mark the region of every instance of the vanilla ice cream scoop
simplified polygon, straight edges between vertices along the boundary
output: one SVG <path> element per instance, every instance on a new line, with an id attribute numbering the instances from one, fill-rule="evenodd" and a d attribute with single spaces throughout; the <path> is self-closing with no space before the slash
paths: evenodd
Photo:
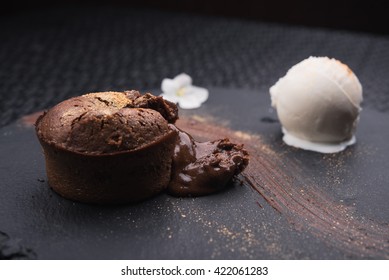
<path id="1" fill-rule="evenodd" d="M 347 146 L 356 143 L 354 134 L 361 109 L 360 104 L 362 100 L 362 87 L 358 79 L 348 66 L 335 59 L 331 59 L 327 57 L 310 57 L 292 67 L 285 76 L 279 79 L 277 83 L 270 88 L 272 105 L 277 111 L 284 135 L 283 139 L 286 144 L 300 148 L 325 153 L 334 153 L 344 150 Z"/>

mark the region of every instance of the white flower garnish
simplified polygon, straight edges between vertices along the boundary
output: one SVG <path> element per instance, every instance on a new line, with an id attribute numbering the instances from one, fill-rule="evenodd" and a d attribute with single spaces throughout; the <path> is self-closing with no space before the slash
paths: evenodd
<path id="1" fill-rule="evenodd" d="M 188 74 L 183 73 L 178 75 L 173 79 L 169 79 L 167 78 L 163 79 L 161 86 L 162 92 L 161 96 L 165 99 L 170 101 L 174 103 L 178 103 L 181 109 L 190 109 L 199 108 L 208 98 L 209 94 L 208 90 L 204 88 L 198 87 L 192 85 L 192 79 Z"/>

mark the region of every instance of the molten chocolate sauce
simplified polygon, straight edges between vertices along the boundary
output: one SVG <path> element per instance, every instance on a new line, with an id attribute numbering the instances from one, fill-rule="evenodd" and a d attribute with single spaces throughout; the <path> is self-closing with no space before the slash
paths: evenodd
<path id="1" fill-rule="evenodd" d="M 167 189 L 169 193 L 176 196 L 198 196 L 205 195 L 219 191 L 227 186 L 227 183 L 231 180 L 233 176 L 239 174 L 248 165 L 249 157 L 247 151 L 243 149 L 242 145 L 233 144 L 227 139 L 218 140 L 209 142 L 197 142 L 187 133 L 179 129 L 173 125 L 170 125 L 172 129 L 176 130 L 178 134 L 178 140 L 174 152 L 172 166 L 172 177 Z"/>

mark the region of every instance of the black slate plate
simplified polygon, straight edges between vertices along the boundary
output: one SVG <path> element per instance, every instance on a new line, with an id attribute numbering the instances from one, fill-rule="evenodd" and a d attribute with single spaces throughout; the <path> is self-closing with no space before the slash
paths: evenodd
<path id="1" fill-rule="evenodd" d="M 230 90 L 214 88 L 207 103 L 200 109 L 185 111 L 181 109 L 180 114 L 187 117 L 193 115 L 211 117 L 215 123 L 226 125 L 231 129 L 259 135 L 262 143 L 247 148 L 256 149 L 267 148 L 263 158 L 271 162 L 280 162 L 283 188 L 274 189 L 265 182 L 277 181 L 277 173 L 263 172 L 263 176 L 273 174 L 267 179 L 261 179 L 262 174 L 257 175 L 257 192 L 249 185 L 235 181 L 226 191 L 210 196 L 195 198 L 176 198 L 163 194 L 139 204 L 116 207 L 106 207 L 82 204 L 66 200 L 57 195 L 47 186 L 43 156 L 33 129 L 18 122 L 2 128 L 0 134 L 0 232 L 6 233 L 18 248 L 31 248 L 39 259 L 311 259 L 374 259 L 389 258 L 389 183 L 389 165 L 387 161 L 389 149 L 388 115 L 368 109 L 363 109 L 357 135 L 357 144 L 342 153 L 325 156 L 288 147 L 282 143 L 279 123 L 275 122 L 276 114 L 270 109 L 268 93 L 264 91 Z M 280 157 L 281 161 L 273 161 L 272 157 Z M 0 251 L 6 247 L 0 244 Z"/>

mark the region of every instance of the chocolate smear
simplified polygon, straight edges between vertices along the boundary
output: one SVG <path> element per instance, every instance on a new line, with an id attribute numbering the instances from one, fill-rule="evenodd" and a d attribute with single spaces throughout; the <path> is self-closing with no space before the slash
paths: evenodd
<path id="1" fill-rule="evenodd" d="M 260 135 L 251 134 L 233 130 L 213 123 L 209 120 L 199 122 L 190 118 L 181 118 L 176 124 L 195 137 L 201 139 L 214 139 L 228 134 L 232 142 L 243 143 L 250 156 L 250 163 L 242 173 L 248 186 L 252 188 L 277 212 L 287 218 L 291 227 L 299 231 L 307 231 L 334 247 L 339 248 L 351 255 L 366 258 L 384 258 L 389 259 L 389 225 L 359 216 L 355 208 L 339 201 L 324 191 L 314 179 L 306 176 L 303 167 L 299 161 L 274 150 L 270 145 L 265 143 Z"/>

